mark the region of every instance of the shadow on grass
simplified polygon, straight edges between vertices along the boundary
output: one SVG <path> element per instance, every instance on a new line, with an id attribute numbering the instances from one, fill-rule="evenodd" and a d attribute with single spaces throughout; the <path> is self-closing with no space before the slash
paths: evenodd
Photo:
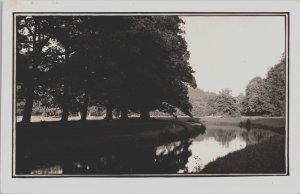
<path id="1" fill-rule="evenodd" d="M 29 174 L 32 169 L 49 167 L 55 165 L 63 166 L 65 173 L 73 174 L 118 173 L 176 173 L 176 169 L 183 166 L 182 161 L 187 161 L 187 158 L 181 158 L 184 156 L 189 157 L 188 148 L 189 144 L 188 139 L 197 135 L 205 132 L 205 126 L 199 123 L 188 122 L 169 120 L 155 120 L 143 121 L 135 119 L 126 121 L 119 120 L 110 122 L 102 121 L 94 121 L 82 122 L 74 121 L 65 123 L 57 122 L 49 122 L 25 124 L 18 123 L 16 130 L 16 170 L 17 174 Z M 174 151 L 170 150 L 166 156 L 160 155 L 155 164 L 151 163 L 155 157 L 155 148 L 160 145 L 170 143 L 168 142 L 178 141 L 182 143 Z M 183 150 L 184 147 L 186 152 L 180 155 L 179 150 Z M 159 160 L 163 165 L 157 165 Z M 177 167 L 175 163 L 180 163 Z M 170 168 L 166 167 L 170 164 Z"/>

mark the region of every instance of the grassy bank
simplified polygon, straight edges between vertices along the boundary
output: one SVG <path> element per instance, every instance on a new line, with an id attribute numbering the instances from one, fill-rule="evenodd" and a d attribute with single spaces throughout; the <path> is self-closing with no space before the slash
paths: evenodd
<path id="1" fill-rule="evenodd" d="M 245 149 L 231 153 L 207 165 L 200 173 L 205 174 L 240 174 L 263 173 L 285 173 L 285 136 L 281 135 L 277 135 L 268 140 L 258 144 L 247 147 Z"/>
<path id="2" fill-rule="evenodd" d="M 91 162 L 91 166 L 99 163 L 97 155 L 103 156 L 104 160 L 110 160 L 117 163 L 107 163 L 108 167 L 100 162 L 99 166 L 96 165 L 95 168 L 104 168 L 102 174 L 106 170 L 110 173 L 115 171 L 109 171 L 115 168 L 117 173 L 126 172 L 130 172 L 130 168 L 135 168 L 135 162 L 143 164 L 153 160 L 156 146 L 184 139 L 195 136 L 205 131 L 205 126 L 199 123 L 178 121 L 174 120 L 163 120 L 153 119 L 148 121 L 144 121 L 137 119 L 131 119 L 126 121 L 116 120 L 110 122 L 104 121 L 90 121 L 84 122 L 76 121 L 72 121 L 64 123 L 58 122 L 44 122 L 24 124 L 19 122 L 16 127 L 16 172 L 19 174 L 29 174 L 31 169 L 35 169 L 49 167 L 55 165 L 62 165 L 66 167 L 65 171 L 70 173 L 74 161 Z M 129 169 L 123 167 L 127 165 Z"/>
<path id="3" fill-rule="evenodd" d="M 242 117 L 200 117 L 199 119 L 205 124 L 209 125 L 226 126 L 239 126 L 239 123 L 244 120 L 246 120 Z"/>
<path id="4" fill-rule="evenodd" d="M 285 118 L 278 118 L 267 117 L 263 118 L 250 118 L 240 121 L 240 127 L 251 128 L 262 128 L 266 129 L 271 130 L 280 134 L 286 134 L 285 126 L 286 122 Z"/>
<path id="5" fill-rule="evenodd" d="M 285 126 L 285 122 L 286 122 L 285 118 L 279 117 L 220 117 L 222 118 L 214 117 L 201 117 L 200 120 L 201 121 L 206 125 L 227 126 L 236 126 L 246 128 L 261 128 L 270 130 L 276 132 L 280 134 L 284 134 L 286 133 Z"/>
<path id="6" fill-rule="evenodd" d="M 80 151 L 84 152 L 88 150 L 89 152 L 94 150 L 97 151 L 97 147 L 105 145 L 121 145 L 134 144 L 138 145 L 141 143 L 158 144 L 182 138 L 195 136 L 205 131 L 205 127 L 203 124 L 195 122 L 188 122 L 172 120 L 165 120 L 153 119 L 148 121 L 144 121 L 137 119 L 130 119 L 125 121 L 121 120 L 115 120 L 110 122 L 104 121 L 89 121 L 85 122 L 75 121 L 70 121 L 65 123 L 59 122 L 44 122 L 24 124 L 19 122 L 16 127 L 17 150 L 29 150 L 32 152 L 46 151 L 51 152 L 59 152 Z"/>

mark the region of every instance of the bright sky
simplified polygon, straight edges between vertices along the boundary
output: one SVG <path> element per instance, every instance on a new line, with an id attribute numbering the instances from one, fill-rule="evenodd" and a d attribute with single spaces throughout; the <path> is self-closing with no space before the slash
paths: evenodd
<path id="1" fill-rule="evenodd" d="M 196 72 L 194 75 L 197 81 L 198 87 L 206 91 L 218 92 L 223 88 L 227 88 L 231 89 L 234 96 L 244 92 L 246 86 L 250 80 L 256 76 L 266 77 L 265 76 L 269 68 L 277 63 L 285 49 L 285 24 L 283 16 L 221 16 L 191 16 L 182 18 L 185 22 L 186 39 L 190 53 L 190 64 Z"/>

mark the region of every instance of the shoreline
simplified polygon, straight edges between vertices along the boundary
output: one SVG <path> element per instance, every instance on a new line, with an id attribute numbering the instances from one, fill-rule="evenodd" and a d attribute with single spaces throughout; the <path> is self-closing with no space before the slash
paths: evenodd
<path id="1" fill-rule="evenodd" d="M 286 164 L 285 153 L 285 135 L 277 135 L 257 144 L 249 146 L 241 150 L 236 151 L 228 154 L 228 155 L 219 158 L 205 166 L 204 169 L 197 173 L 204 174 L 254 174 L 261 173 L 268 174 L 266 173 L 283 174 L 287 174 L 286 169 L 285 162 Z"/>
<path id="2" fill-rule="evenodd" d="M 66 123 L 56 122 L 28 123 L 28 124 L 18 123 L 16 127 L 16 141 L 18 145 L 17 148 L 24 150 L 41 150 L 46 151 L 40 148 L 42 147 L 51 152 L 56 150 L 59 151 L 67 152 L 76 148 L 79 150 L 97 151 L 97 147 L 107 144 L 110 145 L 119 145 L 138 144 L 146 142 L 157 145 L 172 141 L 193 137 L 205 132 L 205 126 L 201 123 L 170 120 L 160 120 L 156 119 L 145 121 L 135 119 L 126 121 L 118 120 L 109 122 L 105 121 L 89 121 L 85 122 L 75 121 L 71 121 Z M 39 149 L 33 149 L 37 146 L 40 146 Z"/>

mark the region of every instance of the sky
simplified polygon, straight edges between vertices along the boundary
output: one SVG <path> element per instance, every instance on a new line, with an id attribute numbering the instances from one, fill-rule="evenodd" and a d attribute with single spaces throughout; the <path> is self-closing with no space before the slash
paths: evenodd
<path id="1" fill-rule="evenodd" d="M 268 69 L 278 63 L 282 54 L 285 50 L 285 21 L 283 16 L 187 16 L 181 17 L 185 22 L 184 26 L 186 39 L 190 53 L 190 58 L 189 62 L 195 71 L 194 75 L 197 82 L 198 88 L 208 91 L 218 93 L 221 89 L 226 88 L 231 89 L 234 96 L 245 92 L 246 86 L 252 78 L 258 76 L 265 77 Z"/>

